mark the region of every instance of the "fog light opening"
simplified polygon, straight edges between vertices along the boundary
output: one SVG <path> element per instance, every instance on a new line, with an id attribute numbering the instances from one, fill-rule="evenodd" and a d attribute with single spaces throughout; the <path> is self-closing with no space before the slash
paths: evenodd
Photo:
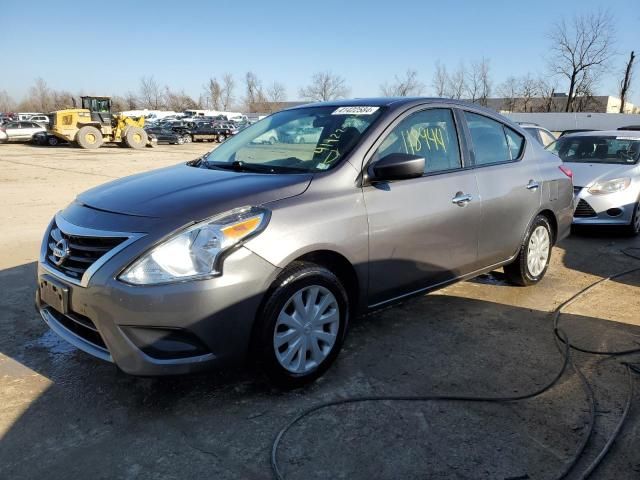
<path id="1" fill-rule="evenodd" d="M 619 216 L 623 213 L 621 209 L 619 208 L 611 208 L 606 211 L 607 215 L 611 216 L 612 217 L 617 217 Z"/>

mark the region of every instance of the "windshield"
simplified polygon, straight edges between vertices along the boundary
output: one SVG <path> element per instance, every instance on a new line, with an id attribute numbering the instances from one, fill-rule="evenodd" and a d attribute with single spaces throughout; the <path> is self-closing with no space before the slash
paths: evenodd
<path id="1" fill-rule="evenodd" d="M 613 136 L 590 136 L 574 136 L 562 137 L 547 147 L 547 149 L 557 155 L 565 162 L 590 163 L 621 164 L 636 164 L 640 155 L 640 135 L 636 137 L 627 135 Z"/>
<path id="2" fill-rule="evenodd" d="M 198 166 L 224 168 L 228 165 L 242 165 L 248 169 L 252 167 L 268 173 L 307 173 L 327 170 L 340 162 L 360 140 L 365 132 L 380 116 L 382 109 L 378 107 L 313 107 L 278 112 L 246 128 L 203 157 L 202 162 Z"/>

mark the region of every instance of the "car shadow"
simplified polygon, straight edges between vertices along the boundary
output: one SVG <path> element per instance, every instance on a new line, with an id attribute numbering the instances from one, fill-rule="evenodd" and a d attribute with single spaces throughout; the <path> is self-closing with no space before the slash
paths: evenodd
<path id="1" fill-rule="evenodd" d="M 571 236 L 563 240 L 558 246 L 564 251 L 563 263 L 567 268 L 595 276 L 604 277 L 640 266 L 640 237 L 631 237 L 621 229 L 613 227 L 603 228 L 581 226 L 580 228 L 573 228 Z M 612 281 L 636 287 L 640 286 L 636 276 L 623 276 Z M 637 257 L 633 258 L 625 253 L 626 252 Z"/>
<path id="2" fill-rule="evenodd" d="M 271 387 L 254 367 L 173 377 L 140 378 L 123 374 L 114 365 L 95 359 L 67 344 L 49 331 L 33 308 L 35 262 L 0 271 L 0 286 L 5 294 L 0 300 L 0 403 L 3 414 L 0 459 L 0 478 L 126 478 L 271 478 L 267 454 L 275 434 L 293 415 L 318 402 L 355 395 L 393 394 L 397 395 L 438 394 L 512 395 L 532 391 L 551 380 L 562 364 L 548 312 L 448 294 L 422 296 L 354 320 L 339 360 L 323 378 L 304 389 L 284 391 Z M 532 478 L 547 477 L 560 470 L 587 430 L 588 411 L 577 377 L 565 375 L 558 386 L 536 400 L 504 405 L 442 403 L 361 405 L 322 412 L 295 428 L 285 442 L 281 460 L 291 478 L 325 478 L 339 474 L 345 478 L 414 478 L 418 475 L 469 478 L 484 470 L 488 479 L 528 475 Z M 640 334 L 640 327 L 620 325 L 599 318 L 566 315 L 566 325 L 579 331 L 586 325 L 608 332 L 607 345 L 614 348 L 628 346 L 630 338 Z M 604 363 L 599 381 L 608 391 L 599 408 L 618 404 L 624 383 L 622 368 Z M 631 432 L 620 438 L 626 461 L 639 463 L 640 439 Z"/>

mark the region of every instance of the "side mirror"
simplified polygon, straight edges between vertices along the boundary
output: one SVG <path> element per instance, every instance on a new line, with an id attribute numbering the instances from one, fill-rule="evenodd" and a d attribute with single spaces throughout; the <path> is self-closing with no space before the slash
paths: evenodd
<path id="1" fill-rule="evenodd" d="M 370 169 L 370 176 L 372 180 L 382 181 L 391 180 L 400 180 L 420 177 L 424 174 L 425 162 L 425 158 L 420 156 L 401 153 L 392 153 L 375 162 Z"/>

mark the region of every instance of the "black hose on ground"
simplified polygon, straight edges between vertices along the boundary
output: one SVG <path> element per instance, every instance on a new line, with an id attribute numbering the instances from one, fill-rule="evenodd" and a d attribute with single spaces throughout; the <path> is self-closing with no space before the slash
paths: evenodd
<path id="1" fill-rule="evenodd" d="M 563 356 L 563 366 L 551 381 L 542 387 L 530 393 L 516 396 L 485 396 L 445 395 L 399 396 L 392 395 L 351 397 L 320 403 L 303 411 L 286 424 L 278 433 L 273 442 L 271 452 L 271 465 L 274 476 L 277 480 L 285 480 L 278 463 L 278 450 L 284 436 L 296 424 L 313 413 L 329 408 L 347 404 L 384 401 L 421 402 L 430 401 L 446 401 L 499 403 L 520 401 L 537 397 L 554 387 L 569 367 L 576 373 L 586 394 L 590 408 L 589 428 L 574 454 L 567 462 L 562 470 L 553 478 L 560 480 L 566 477 L 578 463 L 592 435 L 595 423 L 595 401 L 591 387 L 583 373 L 574 363 L 571 351 L 575 350 L 584 353 L 600 355 L 619 356 L 640 352 L 640 348 L 609 352 L 592 350 L 572 345 L 567 335 L 559 326 L 559 318 L 563 310 L 597 286 L 607 281 L 640 271 L 640 266 L 603 278 L 584 288 L 557 307 L 553 312 L 554 318 L 553 323 L 554 333 Z M 623 363 L 626 368 L 629 386 L 626 404 L 621 418 L 606 444 L 596 457 L 580 476 L 583 480 L 589 477 L 606 456 L 621 430 L 629 413 L 633 397 L 633 384 L 632 371 L 640 375 L 640 365 Z M 640 261 L 640 256 L 632 255 L 629 250 L 640 250 L 636 247 L 622 250 L 623 254 Z"/>

